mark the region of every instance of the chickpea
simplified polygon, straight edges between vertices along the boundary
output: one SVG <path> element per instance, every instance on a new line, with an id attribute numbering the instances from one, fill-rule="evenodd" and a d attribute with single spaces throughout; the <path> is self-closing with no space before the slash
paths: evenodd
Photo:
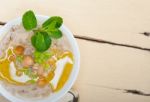
<path id="1" fill-rule="evenodd" d="M 44 72 L 43 66 L 42 68 L 40 65 L 37 71 L 37 73 L 39 76 L 43 76 Z"/>
<path id="2" fill-rule="evenodd" d="M 21 72 L 23 71 L 17 70 L 16 73 L 17 76 L 22 76 L 23 73 Z"/>
<path id="3" fill-rule="evenodd" d="M 25 67 L 29 67 L 33 65 L 34 65 L 34 61 L 32 57 L 29 55 L 25 55 L 27 56 L 24 56 L 22 63 L 23 66 Z"/>
<path id="4" fill-rule="evenodd" d="M 37 85 L 42 88 L 43 87 L 47 85 L 48 83 L 48 82 L 45 77 L 39 77 L 38 82 L 37 80 Z"/>
<path id="5" fill-rule="evenodd" d="M 10 55 L 9 57 L 9 61 L 14 61 L 16 59 L 14 55 Z"/>
<path id="6" fill-rule="evenodd" d="M 55 74 L 53 71 L 50 71 L 47 76 L 47 80 L 50 81 L 52 80 Z"/>
<path id="7" fill-rule="evenodd" d="M 32 69 L 33 74 L 37 75 L 37 70 L 36 69 Z"/>
<path id="8" fill-rule="evenodd" d="M 18 55 L 22 55 L 24 52 L 25 48 L 23 46 L 19 45 L 15 47 L 17 48 L 14 49 L 15 54 Z"/>
<path id="9" fill-rule="evenodd" d="M 51 66 L 54 66 L 56 62 L 57 61 L 53 58 L 52 58 L 48 60 L 48 64 Z"/>
<path id="10" fill-rule="evenodd" d="M 32 69 L 34 70 L 38 70 L 39 66 L 40 65 L 36 63 L 36 64 L 33 65 Z"/>

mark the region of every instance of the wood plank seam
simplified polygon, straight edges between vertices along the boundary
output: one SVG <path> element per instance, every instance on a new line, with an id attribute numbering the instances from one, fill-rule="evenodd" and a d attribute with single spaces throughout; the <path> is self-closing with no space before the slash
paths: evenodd
<path id="1" fill-rule="evenodd" d="M 140 90 L 134 89 L 125 89 L 121 88 L 123 89 L 119 88 L 116 88 L 102 85 L 93 85 L 92 83 L 92 86 L 94 86 L 108 89 L 119 91 L 123 91 L 123 92 L 132 94 L 137 95 L 146 96 L 150 96 L 150 93 L 146 93 Z M 88 85 L 89 85 L 89 84 L 88 83 Z M 90 83 L 90 85 L 91 85 L 91 84 Z"/>
<path id="2" fill-rule="evenodd" d="M 75 38 L 79 39 L 93 42 L 106 44 L 118 46 L 126 47 L 140 50 L 149 51 L 150 51 L 150 48 L 146 48 L 138 46 L 126 44 L 124 44 L 113 42 L 100 39 L 98 39 L 86 36 L 74 35 Z M 150 33 L 144 32 L 145 33 L 140 33 L 146 35 L 147 37 L 148 35 L 149 37 Z M 5 25 L 6 23 L 5 22 L 1 22 L 0 20 L 0 25 Z"/>

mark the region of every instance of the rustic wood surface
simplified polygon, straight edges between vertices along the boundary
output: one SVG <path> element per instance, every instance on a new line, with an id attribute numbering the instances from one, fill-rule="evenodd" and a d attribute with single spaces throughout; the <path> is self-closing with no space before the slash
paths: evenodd
<path id="1" fill-rule="evenodd" d="M 150 1 L 148 0 L 52 0 L 1 0 L 0 13 L 0 22 L 6 22 L 19 16 L 23 14 L 26 10 L 30 9 L 34 10 L 37 14 L 48 15 L 58 15 L 63 17 L 65 25 L 76 35 L 81 36 L 91 37 L 96 39 L 100 39 L 119 44 L 123 44 L 136 46 L 149 49 L 150 47 L 150 38 L 147 33 L 145 34 L 144 32 L 150 32 L 150 12 L 149 14 L 150 5 L 149 7 Z M 101 43 L 79 39 L 77 39 L 80 48 L 81 56 L 81 63 L 80 72 L 74 87 L 80 94 L 80 102 L 143 102 L 150 102 L 150 52 L 148 51 L 133 48 L 109 44 L 110 43 Z M 0 96 L 0 102 L 9 102 L 4 97 Z"/>

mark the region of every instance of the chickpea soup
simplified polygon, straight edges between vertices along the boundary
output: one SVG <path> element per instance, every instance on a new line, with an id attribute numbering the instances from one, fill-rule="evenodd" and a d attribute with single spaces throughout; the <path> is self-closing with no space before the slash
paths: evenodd
<path id="1" fill-rule="evenodd" d="M 0 42 L 0 77 L 1 83 L 9 92 L 18 97 L 39 98 L 47 97 L 48 96 L 62 89 L 68 79 L 73 67 L 74 61 L 74 56 L 73 56 L 71 48 L 65 35 L 61 32 L 60 28 L 63 22 L 61 17 L 55 16 L 52 17 L 45 21 L 43 24 L 39 25 L 33 12 L 34 11 L 28 11 L 23 15 L 22 19 L 22 23 L 19 25 L 14 25 L 10 30 Z"/>

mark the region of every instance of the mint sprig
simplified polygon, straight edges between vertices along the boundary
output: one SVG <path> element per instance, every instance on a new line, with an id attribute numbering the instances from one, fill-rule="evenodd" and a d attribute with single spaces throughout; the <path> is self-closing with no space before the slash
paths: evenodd
<path id="1" fill-rule="evenodd" d="M 54 16 L 50 18 L 43 23 L 42 26 L 43 31 L 47 32 L 49 36 L 53 38 L 58 39 L 62 37 L 62 33 L 59 29 L 61 26 L 63 22 L 62 18 L 58 16 Z"/>
<path id="2" fill-rule="evenodd" d="M 42 27 L 43 27 L 46 28 L 44 27 L 53 28 L 58 28 L 62 25 L 63 21 L 61 17 L 57 16 L 53 16 L 55 17 L 52 17 L 45 21 L 42 25 Z"/>
<path id="3" fill-rule="evenodd" d="M 29 10 L 30 11 L 25 12 L 22 18 L 22 23 L 24 28 L 28 31 L 33 30 L 34 34 L 31 38 L 32 45 L 33 45 L 36 50 L 40 52 L 44 52 L 44 51 L 48 50 L 51 45 L 51 40 L 52 38 L 57 39 L 58 39 L 62 37 L 62 33 L 60 29 L 59 29 L 61 26 L 63 22 L 63 19 L 61 17 L 57 16 L 55 16 L 51 17 L 44 22 L 41 27 L 37 28 L 37 20 L 35 15 L 33 11 Z"/>
<path id="4" fill-rule="evenodd" d="M 51 44 L 51 39 L 49 35 L 45 32 L 36 32 L 31 38 L 32 45 L 34 46 L 37 51 L 42 52 L 46 51 L 50 46 Z"/>
<path id="5" fill-rule="evenodd" d="M 37 24 L 37 21 L 35 15 L 33 11 L 30 10 L 25 13 L 24 14 L 22 18 L 22 22 L 25 29 L 28 30 L 33 30 L 31 29 L 36 28 Z"/>

